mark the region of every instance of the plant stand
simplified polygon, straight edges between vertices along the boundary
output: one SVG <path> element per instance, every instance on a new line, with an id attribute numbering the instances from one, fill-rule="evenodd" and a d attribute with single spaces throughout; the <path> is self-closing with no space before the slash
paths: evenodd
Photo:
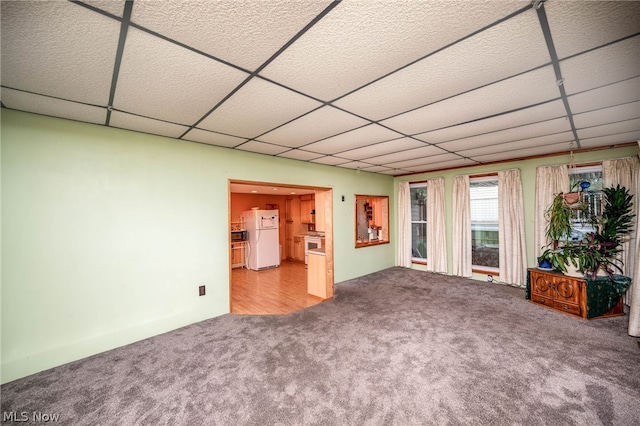
<path id="1" fill-rule="evenodd" d="M 535 268 L 528 269 L 526 297 L 533 303 L 568 314 L 585 319 L 601 318 L 624 315 L 624 307 L 622 301 L 622 296 L 631 284 L 631 278 L 624 276 L 616 275 L 613 283 L 607 276 L 593 280 L 582 277 L 570 277 L 558 272 L 543 271 Z"/>

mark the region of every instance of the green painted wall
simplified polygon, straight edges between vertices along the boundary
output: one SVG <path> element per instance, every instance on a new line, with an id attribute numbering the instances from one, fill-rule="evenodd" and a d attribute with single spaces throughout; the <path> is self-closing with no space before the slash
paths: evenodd
<path id="1" fill-rule="evenodd" d="M 569 154 L 519 161 L 509 162 L 428 173 L 418 174 L 396 178 L 396 197 L 398 188 L 398 182 L 405 181 L 419 181 L 437 177 L 444 177 L 445 181 L 446 237 L 447 235 L 448 268 L 449 274 L 453 270 L 452 263 L 452 219 L 453 215 L 452 208 L 453 178 L 458 175 L 471 175 L 495 172 L 512 169 L 520 169 L 523 188 L 524 201 L 528 267 L 533 267 L 537 265 L 534 253 L 534 239 L 535 183 L 536 167 L 541 166 L 563 164 L 569 164 L 570 158 Z M 635 145 L 630 147 L 609 149 L 574 154 L 574 163 L 581 163 L 633 156 L 638 156 L 638 147 Z M 473 279 L 486 280 L 486 274 L 474 274 Z M 416 269 L 427 269 L 422 266 L 414 265 Z M 397 215 L 397 205 L 393 213 Z"/>
<path id="2" fill-rule="evenodd" d="M 229 312 L 228 179 L 328 187 L 333 188 L 335 277 L 337 283 L 395 265 L 395 244 L 355 250 L 354 245 L 354 194 L 390 195 L 390 205 L 395 205 L 393 177 L 255 154 L 2 109 L 1 116 L 2 249 L 1 294 L 2 365 L 1 379 L 3 383 L 58 365 Z M 198 297 L 198 285 L 207 285 L 207 296 Z"/>

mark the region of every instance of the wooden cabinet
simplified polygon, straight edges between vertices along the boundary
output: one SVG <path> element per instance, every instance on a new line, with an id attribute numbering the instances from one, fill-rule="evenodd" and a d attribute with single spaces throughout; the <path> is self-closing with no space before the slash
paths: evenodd
<path id="1" fill-rule="evenodd" d="M 305 248 L 304 237 L 300 236 L 294 236 L 293 241 L 293 260 L 301 262 L 305 262 Z"/>
<path id="2" fill-rule="evenodd" d="M 310 251 L 308 258 L 307 280 L 308 292 L 311 295 L 325 299 L 332 297 L 332 291 L 329 290 L 327 286 L 326 273 L 326 258 L 324 253 L 314 253 L 314 251 Z"/>
<path id="3" fill-rule="evenodd" d="M 300 212 L 301 222 L 305 224 L 311 224 L 315 223 L 315 198 L 314 194 L 308 194 L 300 196 Z"/>
<path id="4" fill-rule="evenodd" d="M 567 276 L 560 273 L 543 271 L 532 267 L 529 271 L 529 280 L 528 285 L 530 293 L 530 299 L 532 303 L 539 304 L 555 310 L 586 319 L 597 317 L 591 315 L 587 304 L 588 300 L 593 300 L 598 297 L 592 293 L 597 290 L 597 286 L 589 286 L 586 280 L 582 278 Z M 623 309 L 621 298 L 612 308 L 601 315 L 598 315 L 599 318 L 603 317 L 623 315 Z"/>

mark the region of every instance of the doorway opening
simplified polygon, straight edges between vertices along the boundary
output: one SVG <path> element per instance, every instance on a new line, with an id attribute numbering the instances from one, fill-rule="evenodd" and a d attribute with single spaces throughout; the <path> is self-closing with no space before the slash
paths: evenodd
<path id="1" fill-rule="evenodd" d="M 260 182 L 229 180 L 229 225 L 231 240 L 229 253 L 230 277 L 230 312 L 240 314 L 285 314 L 311 306 L 333 297 L 333 209 L 331 188 Z M 322 240 L 323 270 L 307 267 L 307 254 L 305 239 Z M 268 224 L 272 223 L 271 219 L 277 216 L 277 231 L 256 229 L 251 232 L 249 223 L 264 217 L 269 219 Z M 278 251 L 276 263 L 259 261 L 255 256 L 265 259 L 267 252 Z M 317 294 L 317 282 L 322 282 L 326 289 L 320 298 Z M 264 241 L 270 240 L 275 232 L 278 236 L 277 241 L 265 248 Z M 263 232 L 270 235 L 258 242 L 254 239 Z M 308 286 L 309 274 L 313 274 L 310 280 L 314 286 L 310 294 Z"/>

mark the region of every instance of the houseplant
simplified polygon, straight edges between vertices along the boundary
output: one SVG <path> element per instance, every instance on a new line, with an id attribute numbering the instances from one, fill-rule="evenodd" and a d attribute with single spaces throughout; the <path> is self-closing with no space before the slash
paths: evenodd
<path id="1" fill-rule="evenodd" d="M 584 203 L 577 203 L 575 199 L 568 203 L 566 199 L 566 194 L 561 192 L 555 195 L 554 199 L 545 212 L 548 223 L 545 235 L 550 242 L 545 250 L 538 259 L 539 265 L 544 269 L 548 269 L 552 268 L 566 274 L 567 270 L 567 265 L 572 264 L 577 268 L 578 264 L 571 256 L 570 250 L 567 249 L 572 246 L 571 240 L 571 236 L 573 229 L 573 219 L 576 210 L 584 209 Z"/>
<path id="2" fill-rule="evenodd" d="M 619 258 L 623 243 L 633 228 L 635 216 L 633 209 L 633 196 L 625 187 L 619 185 L 603 189 L 603 210 L 601 215 L 592 217 L 591 221 L 594 231 L 588 232 L 583 240 L 571 246 L 568 251 L 572 257 L 577 260 L 578 269 L 588 277 L 595 280 L 599 272 L 603 272 L 613 281 L 615 273 L 624 273 L 621 267 L 622 262 Z"/>

